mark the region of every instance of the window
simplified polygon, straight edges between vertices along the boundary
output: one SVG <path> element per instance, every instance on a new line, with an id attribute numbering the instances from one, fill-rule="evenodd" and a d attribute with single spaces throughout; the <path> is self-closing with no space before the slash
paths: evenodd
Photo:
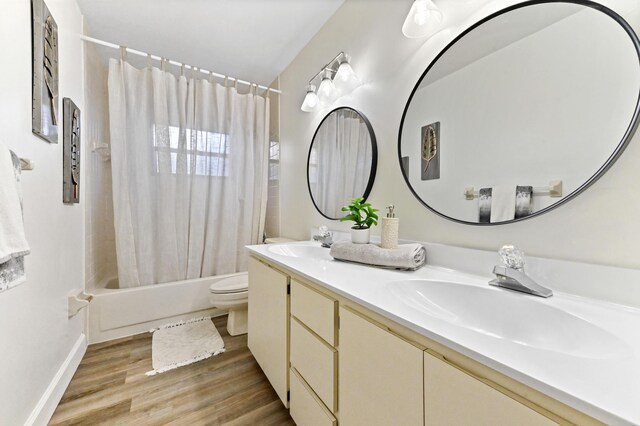
<path id="1" fill-rule="evenodd" d="M 169 141 L 162 140 L 162 132 L 157 132 L 154 124 L 153 138 L 155 158 L 155 169 L 157 173 L 166 172 L 170 169 L 172 174 L 192 174 L 202 176 L 220 177 L 229 175 L 229 158 L 230 150 L 229 135 L 198 130 L 184 129 L 184 146 L 180 148 L 180 128 L 173 126 L 169 126 L 168 131 Z"/>

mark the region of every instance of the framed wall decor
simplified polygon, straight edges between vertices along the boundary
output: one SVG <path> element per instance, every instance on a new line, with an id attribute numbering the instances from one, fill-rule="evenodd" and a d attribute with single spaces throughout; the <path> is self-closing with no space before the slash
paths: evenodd
<path id="1" fill-rule="evenodd" d="M 421 150 L 421 180 L 432 180 L 440 178 L 440 122 L 435 122 L 422 127 L 421 130 L 421 142 L 420 146 Z"/>
<path id="2" fill-rule="evenodd" d="M 60 117 L 58 106 L 58 33 L 57 24 L 43 0 L 31 0 L 32 20 L 32 132 L 50 143 L 58 143 L 58 125 Z"/>
<path id="3" fill-rule="evenodd" d="M 63 98 L 63 164 L 63 203 L 68 204 L 79 203 L 80 189 L 80 170 L 81 136 L 81 120 L 80 111 L 71 99 Z"/>

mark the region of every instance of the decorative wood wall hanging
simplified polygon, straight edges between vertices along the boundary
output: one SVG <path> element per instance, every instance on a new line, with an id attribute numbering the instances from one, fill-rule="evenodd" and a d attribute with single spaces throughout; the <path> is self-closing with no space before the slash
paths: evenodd
<path id="1" fill-rule="evenodd" d="M 421 128 L 421 166 L 422 170 L 421 175 L 421 180 L 431 180 L 440 178 L 440 122 L 435 122 Z"/>
<path id="2" fill-rule="evenodd" d="M 63 202 L 67 204 L 75 203 L 79 203 L 80 189 L 80 170 L 81 136 L 81 120 L 80 111 L 70 98 L 63 98 L 63 105 L 64 118 L 63 127 L 63 149 L 64 153 L 63 162 Z"/>
<path id="3" fill-rule="evenodd" d="M 59 120 L 58 101 L 58 28 L 54 19 L 43 0 L 32 0 L 32 63 L 33 67 L 32 78 L 32 132 L 51 143 L 58 143 L 58 124 Z"/>

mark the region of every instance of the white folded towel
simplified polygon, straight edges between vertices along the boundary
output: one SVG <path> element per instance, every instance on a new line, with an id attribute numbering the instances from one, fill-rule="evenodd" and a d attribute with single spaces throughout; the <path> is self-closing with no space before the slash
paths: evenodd
<path id="1" fill-rule="evenodd" d="M 513 220 L 515 218 L 516 190 L 515 186 L 493 186 L 491 196 L 491 210 L 490 223 Z"/>
<path id="2" fill-rule="evenodd" d="M 24 224 L 23 222 L 21 200 L 17 178 L 17 174 L 15 170 L 11 152 L 0 142 L 0 265 L 25 255 L 29 253 L 30 249 L 25 237 Z"/>
<path id="3" fill-rule="evenodd" d="M 373 244 L 355 244 L 348 241 L 339 241 L 332 244 L 330 251 L 330 255 L 338 260 L 360 263 L 380 267 L 407 270 L 415 270 L 423 266 L 426 262 L 426 249 L 420 244 L 404 244 L 392 249 L 385 249 Z"/>

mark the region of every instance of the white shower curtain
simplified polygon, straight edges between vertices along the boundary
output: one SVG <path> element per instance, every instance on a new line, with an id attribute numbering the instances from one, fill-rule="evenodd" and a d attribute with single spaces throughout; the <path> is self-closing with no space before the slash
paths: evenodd
<path id="1" fill-rule="evenodd" d="M 238 94 L 236 89 L 204 80 L 176 76 L 157 68 L 136 69 L 125 61 L 111 59 L 108 77 L 114 212 L 118 269 L 120 287 L 132 287 L 229 273 L 246 270 L 247 257 L 243 245 L 258 243 L 262 239 L 267 198 L 269 130 L 269 100 L 253 94 Z"/>
<path id="2" fill-rule="evenodd" d="M 347 205 L 351 199 L 363 196 L 367 186 L 371 172 L 372 152 L 372 144 L 368 127 L 356 111 L 345 109 L 336 111 L 326 118 L 319 129 L 314 142 L 314 153 L 317 169 L 315 179 L 315 186 L 312 182 L 313 198 L 320 210 L 328 217 L 337 218 L 344 216 L 341 207 Z"/>

